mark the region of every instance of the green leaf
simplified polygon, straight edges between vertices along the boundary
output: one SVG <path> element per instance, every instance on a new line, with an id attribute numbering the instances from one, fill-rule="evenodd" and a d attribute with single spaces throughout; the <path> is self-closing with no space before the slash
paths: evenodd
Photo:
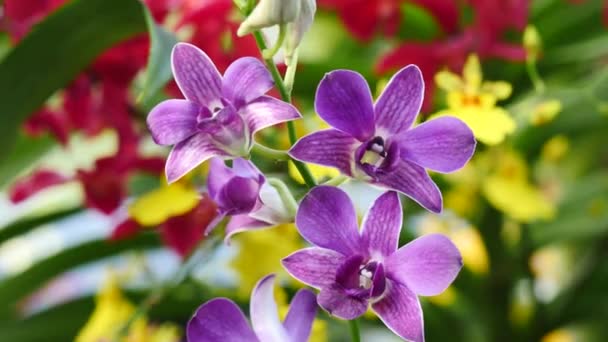
<path id="1" fill-rule="evenodd" d="M 7 157 L 0 162 L 0 188 L 2 188 L 14 179 L 22 171 L 39 159 L 53 147 L 57 144 L 53 138 L 47 135 L 36 138 L 27 137 L 21 133 L 18 137 L 13 149 L 8 153 Z M 0 117 L 0 123 L 2 120 Z"/>
<path id="2" fill-rule="evenodd" d="M 14 316 L 17 302 L 41 287 L 49 280 L 58 275 L 75 267 L 110 256 L 116 255 L 125 251 L 146 248 L 155 247 L 159 245 L 158 236 L 153 233 L 143 233 L 132 239 L 113 242 L 102 240 L 91 241 L 78 246 L 67 249 L 40 262 L 39 262 L 23 272 L 12 277 L 4 280 L 0 284 L 0 301 L 2 304 L 2 309 L 0 309 L 0 316 Z"/>
<path id="3" fill-rule="evenodd" d="M 31 114 L 43 105 L 44 101 L 57 90 L 67 85 L 101 53 L 112 46 L 145 31 L 146 27 L 142 3 L 137 0 L 76 0 L 70 2 L 40 23 L 7 56 L 0 64 L 0 142 L 3 147 L 0 153 L 0 164 L 10 154 L 22 122 Z"/>
<path id="4" fill-rule="evenodd" d="M 172 77 L 171 60 L 171 54 L 173 46 L 178 42 L 174 34 L 157 25 L 149 11 L 146 9 L 145 14 L 151 41 L 150 53 L 146 73 L 144 88 L 140 96 L 139 102 L 146 103 L 161 90 Z"/>
<path id="5" fill-rule="evenodd" d="M 69 208 L 43 215 L 34 217 L 28 217 L 18 220 L 0 228 L 0 245 L 9 239 L 26 233 L 43 225 L 66 217 L 79 212 L 83 209 L 79 207 Z"/>

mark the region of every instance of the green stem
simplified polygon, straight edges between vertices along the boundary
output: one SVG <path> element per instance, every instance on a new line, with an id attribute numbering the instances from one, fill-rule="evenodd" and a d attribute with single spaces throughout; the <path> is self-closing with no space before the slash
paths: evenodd
<path id="1" fill-rule="evenodd" d="M 542 80 L 539 73 L 536 65 L 536 61 L 533 59 L 528 59 L 526 62 L 527 71 L 530 78 L 536 91 L 536 92 L 540 93 L 544 92 L 545 88 L 544 82 Z"/>
<path id="2" fill-rule="evenodd" d="M 361 341 L 360 334 L 360 330 L 359 326 L 358 319 L 354 319 L 349 321 L 350 332 L 351 336 L 351 341 L 354 342 L 359 342 Z"/>
<path id="3" fill-rule="evenodd" d="M 143 316 L 155 305 L 160 302 L 171 289 L 182 283 L 185 278 L 189 275 L 195 266 L 200 265 L 199 261 L 209 259 L 208 251 L 215 249 L 221 240 L 216 237 L 212 237 L 202 242 L 201 245 L 190 254 L 171 278 L 164 284 L 159 286 L 150 293 L 138 306 L 135 311 L 116 333 L 116 341 L 122 341 L 129 333 L 130 328 L 133 323 Z"/>
<path id="4" fill-rule="evenodd" d="M 286 34 L 286 24 L 285 26 L 284 24 L 279 26 L 279 35 L 277 40 L 274 46 L 270 49 L 262 50 L 262 55 L 264 59 L 273 59 L 273 58 L 280 49 L 283 44 Z"/>
<path id="5" fill-rule="evenodd" d="M 349 179 L 347 177 L 343 175 L 339 175 L 329 180 L 322 184 L 325 185 L 338 186 L 342 184 Z"/>
<path id="6" fill-rule="evenodd" d="M 274 178 L 268 178 L 268 183 L 272 186 L 277 190 L 282 201 L 286 208 L 289 212 L 294 218 L 297 211 L 298 205 L 292 194 L 287 186 L 280 179 Z"/>
<path id="7" fill-rule="evenodd" d="M 263 59 L 270 72 L 276 86 L 284 102 L 291 103 L 291 93 L 285 85 L 278 69 L 272 59 Z M 294 164 L 309 188 L 316 186 L 316 181 L 305 164 L 297 160 L 293 160 Z M 255 31 L 253 34 L 259 49 L 263 52 L 267 47 L 263 37 L 260 31 Z M 293 145 L 297 140 L 297 138 L 294 123 L 291 121 L 287 122 L 290 144 Z"/>
<path id="8" fill-rule="evenodd" d="M 286 161 L 290 159 L 286 151 L 274 149 L 254 142 L 252 153 L 262 156 L 266 158 L 275 160 Z"/>

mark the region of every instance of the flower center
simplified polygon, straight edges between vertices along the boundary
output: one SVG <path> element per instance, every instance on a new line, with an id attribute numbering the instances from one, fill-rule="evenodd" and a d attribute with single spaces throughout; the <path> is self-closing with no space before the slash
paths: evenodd
<path id="1" fill-rule="evenodd" d="M 395 144 L 388 144 L 381 136 L 377 136 L 364 143 L 357 149 L 355 157 L 357 166 L 369 176 L 375 179 L 379 172 L 388 172 L 392 170 L 396 161 L 398 160 L 398 146 Z"/>

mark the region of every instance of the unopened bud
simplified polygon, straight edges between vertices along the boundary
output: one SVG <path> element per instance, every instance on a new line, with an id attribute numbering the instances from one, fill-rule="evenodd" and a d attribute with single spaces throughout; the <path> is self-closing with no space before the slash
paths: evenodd
<path id="1" fill-rule="evenodd" d="M 240 26 L 237 32 L 238 36 L 243 36 L 252 32 L 258 30 L 276 25 L 281 25 L 290 23 L 295 21 L 300 13 L 301 0 L 260 0 L 260 1 L 243 23 Z"/>
<path id="2" fill-rule="evenodd" d="M 540 56 L 542 48 L 542 41 L 540 35 L 535 27 L 531 25 L 528 25 L 525 30 L 523 36 L 523 44 L 527 54 L 527 57 L 532 60 L 536 60 Z"/>

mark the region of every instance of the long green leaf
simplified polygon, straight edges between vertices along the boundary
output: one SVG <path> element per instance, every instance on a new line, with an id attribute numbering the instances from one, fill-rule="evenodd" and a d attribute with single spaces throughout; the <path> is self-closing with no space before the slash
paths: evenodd
<path id="1" fill-rule="evenodd" d="M 88 242 L 78 246 L 65 250 L 38 263 L 21 273 L 0 283 L 0 303 L 2 303 L 2 311 L 0 315 L 7 316 L 14 316 L 15 305 L 22 299 L 45 284 L 49 280 L 58 275 L 75 267 L 110 256 L 118 254 L 124 251 L 142 248 L 154 247 L 159 245 L 157 235 L 152 233 L 141 234 L 133 239 L 115 242 L 111 242 L 104 240 L 99 240 Z"/>
<path id="2" fill-rule="evenodd" d="M 0 142 L 3 147 L 0 153 L 0 161 L 4 160 L 11 150 L 21 123 L 58 89 L 65 86 L 106 49 L 147 29 L 142 4 L 139 0 L 73 0 L 38 25 L 8 55 L 0 64 Z"/>

